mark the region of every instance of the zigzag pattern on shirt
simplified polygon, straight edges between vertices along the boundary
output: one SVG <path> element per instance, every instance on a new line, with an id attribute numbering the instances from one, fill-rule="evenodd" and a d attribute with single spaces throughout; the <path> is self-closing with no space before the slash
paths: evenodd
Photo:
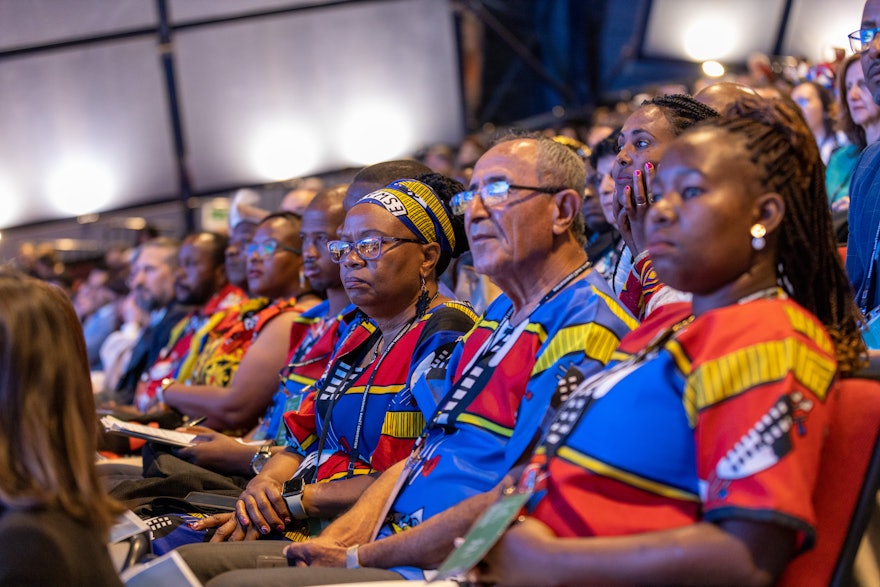
<path id="1" fill-rule="evenodd" d="M 583 353 L 588 357 L 603 364 L 608 362 L 618 345 L 620 340 L 612 330 L 601 324 L 592 322 L 584 324 L 577 324 L 559 330 L 554 336 L 547 347 L 540 355 L 532 371 L 533 375 L 540 373 L 556 364 L 561 357 L 571 353 Z"/>
<path id="2" fill-rule="evenodd" d="M 780 341 L 771 341 L 760 343 L 735 351 L 717 359 L 705 362 L 699 366 L 689 378 L 685 387 L 683 400 L 691 425 L 695 425 L 699 411 L 735 396 L 756 386 L 781 380 L 790 372 L 810 392 L 823 402 L 836 370 L 835 362 L 799 341 L 790 338 Z"/>
<path id="3" fill-rule="evenodd" d="M 426 422 L 421 412 L 400 412 L 388 411 L 385 415 L 385 419 L 382 427 L 381 434 L 387 436 L 395 438 L 412 439 L 417 438 L 424 429 Z"/>

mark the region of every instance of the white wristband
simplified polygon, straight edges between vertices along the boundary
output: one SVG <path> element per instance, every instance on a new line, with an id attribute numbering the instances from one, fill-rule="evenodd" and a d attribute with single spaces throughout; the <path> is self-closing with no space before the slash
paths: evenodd
<path id="1" fill-rule="evenodd" d="M 309 518 L 308 514 L 305 511 L 302 502 L 302 492 L 284 496 L 284 498 L 288 507 L 292 517 L 297 520 L 304 520 Z"/>
<path id="2" fill-rule="evenodd" d="M 356 569 L 361 568 L 358 553 L 359 545 L 350 546 L 346 551 L 345 564 L 345 568 L 350 569 Z"/>

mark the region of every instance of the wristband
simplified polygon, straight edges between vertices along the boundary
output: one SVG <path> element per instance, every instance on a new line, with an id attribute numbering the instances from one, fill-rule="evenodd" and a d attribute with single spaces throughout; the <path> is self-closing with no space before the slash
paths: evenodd
<path id="1" fill-rule="evenodd" d="M 289 494 L 284 496 L 285 501 L 292 517 L 297 520 L 305 520 L 309 518 L 308 514 L 306 513 L 302 504 L 302 493 L 295 494 Z"/>
<path id="2" fill-rule="evenodd" d="M 356 569 L 361 568 L 358 553 L 359 545 L 355 545 L 347 548 L 345 558 L 345 568 L 350 569 Z"/>

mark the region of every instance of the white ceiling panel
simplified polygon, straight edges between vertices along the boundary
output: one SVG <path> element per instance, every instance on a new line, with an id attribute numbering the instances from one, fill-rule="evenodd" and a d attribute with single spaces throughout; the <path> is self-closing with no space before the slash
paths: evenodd
<path id="1" fill-rule="evenodd" d="M 0 5 L 0 50 L 40 44 L 49 44 L 60 41 L 110 33 L 120 30 L 140 28 L 150 26 L 155 22 L 155 3 L 148 0 L 1 0 Z"/>
<path id="2" fill-rule="evenodd" d="M 428 142 L 458 140 L 461 129 L 457 65 L 451 16 L 446 3 L 433 0 L 408 0 L 404 2 L 350 4 L 323 11 L 308 11 L 267 19 L 258 19 L 178 32 L 175 39 L 184 125 L 188 143 L 190 169 L 196 191 L 232 184 L 273 181 L 408 155 Z"/>
<path id="3" fill-rule="evenodd" d="M 176 185 L 165 97 L 155 44 L 152 40 L 130 40 L 83 49 L 71 49 L 10 59 L 0 62 L 0 95 L 4 98 L 0 112 L 0 227 L 116 208 L 149 199 L 152 195 L 176 193 Z"/>

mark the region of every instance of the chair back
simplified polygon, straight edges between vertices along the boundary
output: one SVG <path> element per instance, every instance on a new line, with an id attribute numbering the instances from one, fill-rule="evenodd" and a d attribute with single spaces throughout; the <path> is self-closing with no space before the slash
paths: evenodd
<path id="1" fill-rule="evenodd" d="M 829 435 L 823 448 L 814 503 L 817 517 L 816 532 L 816 543 L 813 548 L 793 560 L 787 567 L 778 584 L 785 587 L 841 587 L 848 583 L 857 551 L 875 503 L 875 496 L 880 488 L 880 381 L 859 378 L 841 379 L 835 391 L 837 396 L 831 417 Z"/>

